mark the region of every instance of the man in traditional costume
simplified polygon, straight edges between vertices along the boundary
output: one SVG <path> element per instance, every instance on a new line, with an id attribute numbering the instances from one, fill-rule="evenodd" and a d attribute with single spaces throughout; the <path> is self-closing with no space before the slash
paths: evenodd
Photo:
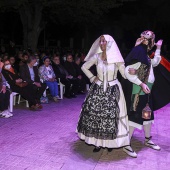
<path id="1" fill-rule="evenodd" d="M 151 148 L 156 150 L 160 150 L 160 147 L 154 143 L 151 139 L 151 125 L 154 121 L 153 105 L 152 92 L 152 87 L 155 80 L 153 69 L 153 67 L 155 67 L 160 63 L 161 59 L 160 52 L 161 50 L 162 40 L 160 40 L 155 44 L 155 34 L 151 31 L 148 30 L 141 33 L 141 38 L 138 39 L 135 46 L 129 54 L 125 60 L 126 66 L 125 72 L 126 78 L 130 81 L 129 83 L 126 79 L 124 84 L 123 85 L 124 93 L 125 93 L 125 97 L 127 105 L 127 111 L 129 120 L 129 124 L 130 140 L 135 129 L 136 128 L 140 129 L 144 128 L 145 136 L 145 145 Z M 148 52 L 152 49 L 154 45 L 158 46 L 157 47 L 153 59 L 150 59 Z M 137 74 L 133 75 L 129 74 L 129 68 L 131 68 L 137 70 Z M 124 152 L 128 152 L 132 151 L 127 148 L 124 148 Z"/>

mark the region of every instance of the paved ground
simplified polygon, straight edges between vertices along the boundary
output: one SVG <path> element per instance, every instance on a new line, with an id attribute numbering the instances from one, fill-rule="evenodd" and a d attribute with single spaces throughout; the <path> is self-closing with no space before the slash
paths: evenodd
<path id="1" fill-rule="evenodd" d="M 26 108 L 24 104 L 14 107 L 14 116 L 8 119 L 0 118 L 0 170 L 59 170 L 57 169 L 66 170 L 170 170 L 170 164 L 170 104 L 155 113 L 155 123 L 152 129 L 153 139 L 161 146 L 162 150 L 160 151 L 155 151 L 148 148 L 143 145 L 143 132 L 139 131 L 135 131 L 132 143 L 133 147 L 138 154 L 138 158 L 132 158 L 128 156 L 120 149 L 113 150 L 110 154 L 106 149 L 102 149 L 99 153 L 92 153 L 93 146 L 87 146 L 84 142 L 79 140 L 75 132 L 77 122 L 81 106 L 85 96 L 82 95 L 75 99 L 64 99 L 58 103 L 50 102 L 50 104 L 44 104 L 44 108 L 43 111 L 36 112 L 30 111 Z"/>

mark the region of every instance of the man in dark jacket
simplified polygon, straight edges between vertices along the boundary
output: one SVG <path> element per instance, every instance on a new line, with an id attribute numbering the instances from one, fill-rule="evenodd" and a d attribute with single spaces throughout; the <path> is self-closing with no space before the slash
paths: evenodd
<path id="1" fill-rule="evenodd" d="M 52 66 L 55 74 L 57 78 L 60 78 L 60 82 L 65 85 L 65 93 L 64 95 L 67 99 L 68 98 L 76 97 L 74 93 L 76 88 L 77 88 L 75 83 L 71 80 L 72 78 L 72 76 L 68 74 L 67 70 L 60 64 L 60 58 L 59 56 L 55 56 L 54 55 L 53 60 Z M 72 84 L 72 88 L 71 86 Z"/>
<path id="2" fill-rule="evenodd" d="M 77 68 L 77 67 L 76 63 L 73 62 L 73 58 L 71 54 L 68 54 L 66 58 L 66 62 L 65 62 L 64 66 L 69 74 L 70 75 L 74 78 L 71 79 L 75 81 L 74 82 L 78 85 L 77 93 L 84 93 L 85 89 L 85 86 L 83 82 L 82 76 Z"/>
<path id="3" fill-rule="evenodd" d="M 46 84 L 41 82 L 40 79 L 38 72 L 38 68 L 36 64 L 37 64 L 37 60 L 35 56 L 30 56 L 28 60 L 27 64 L 20 66 L 20 75 L 23 81 L 29 82 L 27 83 L 32 86 L 35 91 L 37 101 L 39 102 L 40 98 L 43 94 L 43 93 L 45 90 L 47 86 L 46 85 Z"/>

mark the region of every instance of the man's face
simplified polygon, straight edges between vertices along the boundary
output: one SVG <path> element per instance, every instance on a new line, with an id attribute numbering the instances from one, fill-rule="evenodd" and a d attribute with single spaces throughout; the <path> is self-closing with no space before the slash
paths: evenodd
<path id="1" fill-rule="evenodd" d="M 30 63 L 33 67 L 34 65 L 37 61 L 37 59 L 32 60 Z"/>
<path id="2" fill-rule="evenodd" d="M 28 55 L 24 55 L 23 57 L 23 61 L 27 61 L 28 59 Z"/>
<path id="3" fill-rule="evenodd" d="M 54 57 L 53 62 L 58 65 L 60 64 L 60 61 L 59 57 Z"/>
<path id="4" fill-rule="evenodd" d="M 69 62 L 73 62 L 73 58 L 70 54 L 67 58 L 68 63 Z"/>
<path id="5" fill-rule="evenodd" d="M 10 59 L 9 60 L 11 65 L 13 65 L 15 62 L 15 58 L 14 57 L 10 57 Z"/>

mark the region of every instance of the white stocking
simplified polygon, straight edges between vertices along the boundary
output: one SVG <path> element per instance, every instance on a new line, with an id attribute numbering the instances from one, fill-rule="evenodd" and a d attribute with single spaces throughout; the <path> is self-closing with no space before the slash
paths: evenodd
<path id="1" fill-rule="evenodd" d="M 151 136 L 150 131 L 151 133 L 151 123 L 150 123 L 146 125 L 144 125 L 144 127 L 145 137 L 149 138 Z"/>
<path id="2" fill-rule="evenodd" d="M 133 134 L 135 127 L 129 126 L 129 135 L 130 141 Z M 125 147 L 125 148 L 129 150 L 133 151 L 133 150 L 130 145 Z"/>
<path id="3" fill-rule="evenodd" d="M 135 127 L 129 126 L 129 133 L 130 141 L 133 134 Z"/>

